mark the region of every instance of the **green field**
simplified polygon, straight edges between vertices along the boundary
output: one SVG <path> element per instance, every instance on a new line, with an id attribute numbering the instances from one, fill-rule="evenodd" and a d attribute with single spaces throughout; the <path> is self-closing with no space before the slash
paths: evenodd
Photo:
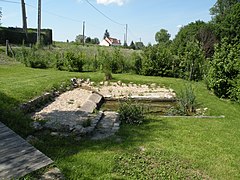
<path id="1" fill-rule="evenodd" d="M 215 97 L 212 93 L 208 91 L 203 82 L 192 83 L 197 96 L 198 103 L 203 107 L 208 107 L 208 115 L 225 115 L 224 119 L 165 118 L 157 116 L 148 116 L 146 121 L 143 125 L 139 126 L 122 125 L 119 132 L 116 137 L 101 141 L 93 141 L 87 140 L 75 141 L 70 138 L 66 139 L 46 136 L 42 135 L 39 142 L 34 145 L 55 161 L 54 165 L 58 167 L 68 179 L 240 179 L 240 118 L 240 105 L 232 102 Z M 17 111 L 14 107 L 28 100 L 49 90 L 53 87 L 59 85 L 73 77 L 88 78 L 97 82 L 104 80 L 104 74 L 100 73 L 75 73 L 62 71 L 58 71 L 51 69 L 44 70 L 27 68 L 20 64 L 11 61 L 7 63 L 0 63 L 0 120 L 5 123 L 17 132 L 24 137 L 25 137 L 33 132 L 28 126 L 30 120 L 21 113 Z M 127 74 L 113 74 L 113 81 L 132 82 L 142 84 L 153 83 L 172 88 L 178 92 L 187 82 L 181 79 L 154 77 L 149 77 Z M 39 173 L 34 173 L 25 177 L 25 179 L 31 179 Z"/>

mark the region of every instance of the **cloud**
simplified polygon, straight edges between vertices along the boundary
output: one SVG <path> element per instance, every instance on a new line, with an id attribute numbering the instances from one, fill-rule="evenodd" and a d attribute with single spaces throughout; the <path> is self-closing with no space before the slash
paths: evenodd
<path id="1" fill-rule="evenodd" d="M 121 6 L 127 1 L 125 0 L 97 0 L 98 5 L 99 4 L 102 4 L 107 5 L 115 3 L 116 4 L 119 6 Z"/>
<path id="2" fill-rule="evenodd" d="M 177 28 L 182 28 L 184 26 L 182 25 L 178 25 Z"/>

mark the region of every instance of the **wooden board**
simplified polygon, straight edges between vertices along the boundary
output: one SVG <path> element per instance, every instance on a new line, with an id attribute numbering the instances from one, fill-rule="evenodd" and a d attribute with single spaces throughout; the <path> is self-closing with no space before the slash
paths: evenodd
<path id="1" fill-rule="evenodd" d="M 0 121 L 0 179 L 12 179 L 21 177 L 29 173 L 51 164 L 53 161 L 45 155 L 31 145 L 22 138 L 7 127 L 2 123 Z"/>

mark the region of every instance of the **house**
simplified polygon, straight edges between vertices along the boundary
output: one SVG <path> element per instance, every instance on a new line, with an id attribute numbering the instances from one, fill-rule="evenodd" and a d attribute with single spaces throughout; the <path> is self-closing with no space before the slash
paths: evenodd
<path id="1" fill-rule="evenodd" d="M 117 40 L 119 39 L 109 37 L 108 39 L 107 37 L 101 41 L 99 45 L 102 46 L 121 46 L 121 44 L 120 40 Z"/>

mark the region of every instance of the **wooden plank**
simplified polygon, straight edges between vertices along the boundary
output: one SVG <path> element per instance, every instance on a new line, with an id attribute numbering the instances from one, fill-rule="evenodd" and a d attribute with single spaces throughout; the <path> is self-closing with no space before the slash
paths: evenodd
<path id="1" fill-rule="evenodd" d="M 5 125 L 4 124 L 0 122 L 0 128 L 5 127 Z"/>
<path id="2" fill-rule="evenodd" d="M 41 168 L 52 163 L 53 161 L 49 158 L 36 149 L 15 133 L 12 130 L 5 126 L 0 122 L 0 156 L 0 179 L 9 179 L 18 178 L 23 176 L 31 172 Z"/>
<path id="3" fill-rule="evenodd" d="M 6 128 L 0 128 L 0 137 L 1 135 L 1 134 L 7 131 L 9 132 L 10 131 Z"/>
<path id="4" fill-rule="evenodd" d="M 0 149 L 0 154 L 4 154 L 7 150 L 7 152 L 10 151 L 8 152 L 12 151 L 12 150 L 17 148 L 19 151 L 23 151 L 21 150 L 25 149 L 29 147 L 29 145 L 25 143 L 24 144 L 20 142 L 16 142 L 18 143 L 12 143 L 8 144 L 5 146 L 1 148 Z"/>
<path id="5" fill-rule="evenodd" d="M 13 132 L 9 131 L 6 129 L 6 131 L 0 134 L 0 140 L 5 139 L 7 138 L 5 137 L 11 136 L 15 136 Z"/>
<path id="6" fill-rule="evenodd" d="M 48 160 L 40 158 L 36 158 L 38 159 L 34 159 L 27 163 L 22 163 L 24 162 L 17 164 L 14 165 L 18 168 L 13 168 L 11 167 L 8 169 L 4 171 L 0 171 L 0 177 L 3 176 L 7 179 L 14 178 L 22 177 L 23 176 L 29 173 L 39 169 L 48 165 L 52 163 L 52 162 L 49 158 Z"/>
<path id="7" fill-rule="evenodd" d="M 19 157 L 23 156 L 36 150 L 34 149 L 36 148 L 34 148 L 30 146 L 27 147 L 23 149 L 19 149 L 18 147 L 10 150 L 8 152 L 6 148 L 6 151 L 1 153 L 0 164 L 10 160 L 15 159 Z"/>

